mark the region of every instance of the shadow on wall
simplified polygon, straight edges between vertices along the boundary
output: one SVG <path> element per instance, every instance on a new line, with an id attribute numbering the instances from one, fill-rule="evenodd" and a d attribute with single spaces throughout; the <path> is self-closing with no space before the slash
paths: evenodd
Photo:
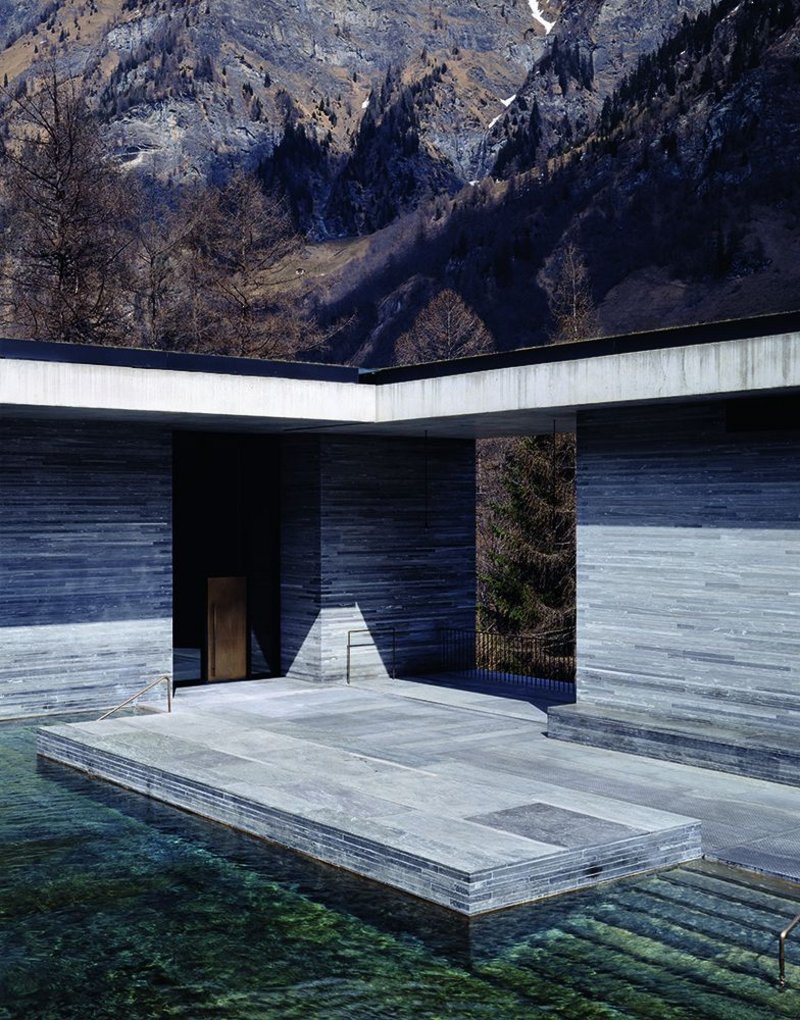
<path id="1" fill-rule="evenodd" d="M 171 438 L 166 430 L 144 426 L 16 420 L 3 422 L 0 452 L 4 495 L 0 505 L 0 557 L 4 606 L 0 627 L 62 625 L 135 620 L 160 620 L 171 615 Z"/>
<path id="2" fill-rule="evenodd" d="M 348 632 L 361 631 L 352 660 L 360 672 L 368 660 L 384 676 L 390 674 L 396 651 L 396 671 L 407 674 L 427 670 L 438 662 L 440 628 L 449 626 L 475 627 L 475 488 L 474 445 L 471 441 L 325 436 L 287 439 L 282 464 L 282 560 L 281 565 L 282 661 L 284 672 L 309 679 L 341 682 L 346 680 Z"/>
<path id="3" fill-rule="evenodd" d="M 799 529 L 800 521 L 800 396 L 769 398 L 586 413 L 579 418 L 578 455 L 578 524 L 585 526 L 601 525 L 654 528 Z"/>

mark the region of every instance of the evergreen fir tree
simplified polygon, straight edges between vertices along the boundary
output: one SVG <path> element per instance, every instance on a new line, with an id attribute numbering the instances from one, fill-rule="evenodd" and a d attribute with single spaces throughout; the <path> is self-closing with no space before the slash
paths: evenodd
<path id="1" fill-rule="evenodd" d="M 573 434 L 557 435 L 524 437 L 511 444 L 501 469 L 499 497 L 490 505 L 490 547 L 485 558 L 486 568 L 481 580 L 482 591 L 481 626 L 505 634 L 557 634 L 564 644 L 571 644 L 574 631 L 575 571 L 575 446 Z"/>

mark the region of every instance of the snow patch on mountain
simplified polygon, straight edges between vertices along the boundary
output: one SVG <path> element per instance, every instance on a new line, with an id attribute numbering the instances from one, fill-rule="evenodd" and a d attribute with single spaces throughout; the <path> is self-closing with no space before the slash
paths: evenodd
<path id="1" fill-rule="evenodd" d="M 542 13 L 538 0 L 529 0 L 529 4 L 534 20 L 542 26 L 546 34 L 549 34 L 555 25 L 555 21 L 550 22 L 545 19 Z"/>

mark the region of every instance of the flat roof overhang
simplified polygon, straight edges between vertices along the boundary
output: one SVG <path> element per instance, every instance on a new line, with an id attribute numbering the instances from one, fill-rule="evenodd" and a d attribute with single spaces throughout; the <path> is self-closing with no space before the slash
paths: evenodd
<path id="1" fill-rule="evenodd" d="M 145 421 L 172 425 L 177 428 L 207 428 L 278 432 L 299 428 L 324 428 L 344 424 L 372 425 L 376 418 L 376 388 L 359 386 L 355 381 L 257 376 L 157 368 L 14 359 L 0 361 L 0 407 L 2 414 Z"/>
<path id="2" fill-rule="evenodd" d="M 649 334 L 647 342 L 664 345 L 642 349 L 642 336 L 569 345 L 565 348 L 540 348 L 451 362 L 361 373 L 351 368 L 272 363 L 138 351 L 98 350 L 30 342 L 0 342 L 0 413 L 6 416 L 69 417 L 146 421 L 182 428 L 291 433 L 304 431 L 456 437 L 486 437 L 573 429 L 577 412 L 599 408 L 762 395 L 800 390 L 800 324 L 776 316 L 773 325 L 792 325 L 792 329 L 770 333 L 749 336 L 743 335 L 745 323 L 732 323 L 733 339 L 714 339 L 725 324 L 715 324 L 716 333 L 697 341 L 690 331 Z"/>
<path id="3" fill-rule="evenodd" d="M 784 393 L 800 388 L 800 331 L 786 334 L 679 347 L 598 356 L 391 383 L 380 387 L 377 421 L 398 432 L 405 426 L 444 435 L 465 432 L 478 436 L 520 434 L 541 431 L 572 429 L 577 412 L 614 406 L 631 406 Z"/>

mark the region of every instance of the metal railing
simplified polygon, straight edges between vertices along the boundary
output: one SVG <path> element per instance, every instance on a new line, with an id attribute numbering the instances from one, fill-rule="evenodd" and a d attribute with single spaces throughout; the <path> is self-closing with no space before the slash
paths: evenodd
<path id="1" fill-rule="evenodd" d="M 800 923 L 800 913 L 779 933 L 779 985 L 782 990 L 786 987 L 785 972 L 785 944 L 789 935 Z"/>
<path id="2" fill-rule="evenodd" d="M 164 674 L 161 675 L 121 703 L 101 715 L 97 721 L 102 721 L 133 702 L 143 695 L 147 693 L 158 685 L 166 682 L 167 686 L 167 711 L 172 712 L 173 693 L 171 676 Z"/>
<path id="3" fill-rule="evenodd" d="M 351 680 L 352 650 L 360 648 L 372 648 L 381 655 L 376 641 L 371 640 L 360 643 L 354 643 L 352 639 L 353 635 L 366 634 L 371 636 L 382 633 L 390 633 L 392 641 L 392 662 L 391 675 L 392 679 L 396 679 L 396 653 L 397 649 L 396 628 L 392 626 L 380 628 L 361 628 L 347 631 L 347 654 L 346 681 L 349 686 Z"/>
<path id="4" fill-rule="evenodd" d="M 575 679 L 575 662 L 574 639 L 571 634 L 559 633 L 528 635 L 506 635 L 485 631 L 446 628 L 441 631 L 441 664 L 445 671 L 471 672 L 480 679 L 487 680 L 497 679 L 497 674 L 572 684 Z"/>

